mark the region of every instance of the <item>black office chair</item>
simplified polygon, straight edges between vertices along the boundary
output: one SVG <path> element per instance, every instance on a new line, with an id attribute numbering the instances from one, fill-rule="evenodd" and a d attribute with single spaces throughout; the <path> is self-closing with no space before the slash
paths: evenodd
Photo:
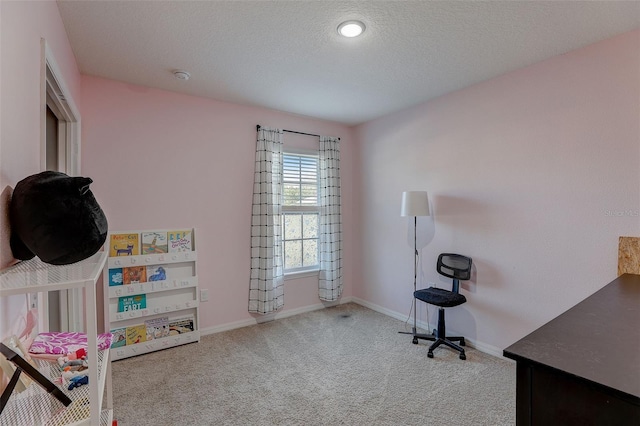
<path id="1" fill-rule="evenodd" d="M 446 336 L 445 319 L 445 307 L 454 307 L 465 303 L 466 299 L 464 295 L 459 294 L 459 280 L 469 280 L 471 276 L 472 259 L 463 255 L 448 253 L 443 253 L 439 255 L 437 262 L 437 272 L 446 277 L 453 278 L 452 291 L 433 287 L 415 291 L 413 296 L 417 299 L 433 305 L 439 306 L 439 312 L 437 330 L 433 329 L 433 334 L 414 334 L 413 343 L 417 344 L 419 339 L 431 340 L 435 342 L 429 347 L 428 354 L 428 358 L 433 358 L 433 350 L 442 344 L 444 344 L 460 352 L 459 358 L 463 360 L 467 359 L 463 347 L 465 343 L 464 337 L 458 336 Z M 459 342 L 459 345 L 455 344 L 455 340 Z"/>

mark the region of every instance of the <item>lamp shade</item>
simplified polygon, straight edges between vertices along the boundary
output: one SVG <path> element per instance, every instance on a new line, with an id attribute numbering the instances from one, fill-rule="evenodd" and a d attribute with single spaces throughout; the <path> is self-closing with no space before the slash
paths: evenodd
<path id="1" fill-rule="evenodd" d="M 402 194 L 401 216 L 430 216 L 429 207 L 428 196 L 426 191 L 407 191 Z"/>

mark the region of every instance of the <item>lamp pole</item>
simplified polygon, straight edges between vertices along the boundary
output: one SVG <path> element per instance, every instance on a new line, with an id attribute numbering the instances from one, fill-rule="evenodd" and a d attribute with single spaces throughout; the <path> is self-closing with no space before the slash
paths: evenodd
<path id="1" fill-rule="evenodd" d="M 417 243 L 417 216 L 414 216 L 414 295 L 417 290 L 417 262 L 418 258 Z M 413 297 L 413 304 L 414 324 L 412 329 L 414 336 L 417 331 L 416 326 L 417 322 L 416 301 L 415 297 Z"/>
<path id="2" fill-rule="evenodd" d="M 402 194 L 401 216 L 409 217 L 414 216 L 414 294 L 417 290 L 417 264 L 418 260 L 417 239 L 417 216 L 430 216 L 427 192 L 423 191 L 407 191 Z M 417 305 L 414 295 L 412 294 L 413 299 L 412 304 L 414 323 L 411 332 L 401 331 L 399 332 L 403 334 L 410 334 L 414 336 L 413 343 L 417 343 L 417 313 L 416 309 Z"/>

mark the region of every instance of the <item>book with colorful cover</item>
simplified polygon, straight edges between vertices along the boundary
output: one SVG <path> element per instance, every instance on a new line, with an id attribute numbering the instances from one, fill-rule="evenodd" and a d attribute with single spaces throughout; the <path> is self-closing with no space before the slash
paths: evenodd
<path id="1" fill-rule="evenodd" d="M 193 315 L 188 317 L 184 317 L 175 319 L 169 321 L 169 335 L 177 335 L 194 331 L 194 319 Z"/>
<path id="2" fill-rule="evenodd" d="M 169 336 L 169 317 L 161 317 L 147 320 L 145 322 L 147 333 L 147 340 L 159 339 L 165 337 Z"/>
<path id="3" fill-rule="evenodd" d="M 109 246 L 109 255 L 110 257 L 139 255 L 139 234 L 135 233 L 128 234 L 111 234 Z"/>
<path id="4" fill-rule="evenodd" d="M 116 286 L 123 285 L 123 269 L 121 268 L 116 268 L 114 269 L 109 269 L 108 273 L 109 281 L 109 286 Z"/>
<path id="5" fill-rule="evenodd" d="M 144 342 L 146 341 L 146 325 L 144 324 L 137 325 L 126 327 L 126 345 L 131 345 Z"/>
<path id="6" fill-rule="evenodd" d="M 157 232 L 154 231 L 150 232 L 141 232 L 142 248 L 142 254 L 155 254 L 166 253 L 168 252 L 167 233 L 165 232 Z"/>
<path id="7" fill-rule="evenodd" d="M 139 294 L 141 295 L 124 296 L 118 298 L 118 312 L 126 312 L 144 309 L 146 309 L 146 294 Z"/>
<path id="8" fill-rule="evenodd" d="M 145 266 L 135 266 L 131 267 L 123 267 L 123 282 L 125 285 L 137 283 L 142 283 L 147 282 L 147 271 Z"/>
<path id="9" fill-rule="evenodd" d="M 110 331 L 112 335 L 112 339 L 111 348 L 121 347 L 126 345 L 126 328 L 119 328 L 117 329 L 113 329 Z"/>
<path id="10" fill-rule="evenodd" d="M 178 230 L 174 231 L 168 231 L 168 249 L 169 253 L 179 252 L 183 252 L 192 251 L 192 230 Z"/>
<path id="11" fill-rule="evenodd" d="M 148 282 L 157 281 L 165 281 L 167 278 L 167 270 L 166 265 L 150 265 L 146 267 L 146 274 Z"/>

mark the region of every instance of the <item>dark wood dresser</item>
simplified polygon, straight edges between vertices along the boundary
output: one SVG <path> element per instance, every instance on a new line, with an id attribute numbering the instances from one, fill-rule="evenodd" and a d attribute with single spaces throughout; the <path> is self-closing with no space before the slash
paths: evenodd
<path id="1" fill-rule="evenodd" d="M 619 277 L 580 303 L 504 350 L 504 356 L 517 361 L 516 421 L 518 426 L 579 425 L 640 425 L 640 275 L 624 274 Z"/>

